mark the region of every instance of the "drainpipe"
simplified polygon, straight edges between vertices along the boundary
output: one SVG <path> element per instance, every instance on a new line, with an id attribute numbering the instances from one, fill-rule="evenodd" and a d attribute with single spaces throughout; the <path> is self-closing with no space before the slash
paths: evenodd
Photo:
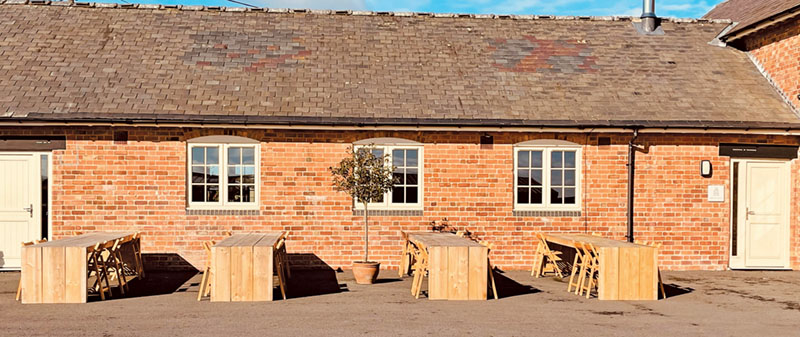
<path id="1" fill-rule="evenodd" d="M 627 233 L 626 237 L 628 242 L 634 242 L 634 188 L 635 166 L 635 161 L 636 147 L 634 144 L 638 136 L 638 129 L 633 129 L 633 136 L 628 144 L 628 161 L 627 165 L 628 171 L 627 210 Z"/>

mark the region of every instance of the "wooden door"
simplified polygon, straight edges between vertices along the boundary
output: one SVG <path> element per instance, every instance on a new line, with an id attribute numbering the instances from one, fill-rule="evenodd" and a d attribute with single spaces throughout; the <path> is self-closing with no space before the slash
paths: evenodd
<path id="1" fill-rule="evenodd" d="M 790 184 L 788 163 L 784 162 L 754 161 L 747 161 L 745 165 L 743 190 L 739 188 L 740 197 L 744 204 L 740 212 L 740 222 L 744 228 L 740 228 L 742 234 L 744 254 L 744 268 L 762 269 L 783 268 L 789 268 L 789 194 Z"/>
<path id="2" fill-rule="evenodd" d="M 0 154 L 0 268 L 7 269 L 15 269 L 21 267 L 21 242 L 26 241 L 41 239 L 41 213 L 40 158 L 38 154 L 30 153 Z"/>

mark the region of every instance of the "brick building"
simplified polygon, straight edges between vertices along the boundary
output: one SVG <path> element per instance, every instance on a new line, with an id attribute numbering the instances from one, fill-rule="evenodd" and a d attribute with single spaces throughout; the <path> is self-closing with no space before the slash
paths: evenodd
<path id="1" fill-rule="evenodd" d="M 202 263 L 201 241 L 220 238 L 224 231 L 288 229 L 293 263 L 347 268 L 362 255 L 361 212 L 346 195 L 333 191 L 329 169 L 353 145 L 374 144 L 391 156 L 403 182 L 372 208 L 371 256 L 388 268 L 396 267 L 401 244 L 399 230 L 426 230 L 432 220 L 467 229 L 495 244 L 494 263 L 503 269 L 529 268 L 535 248 L 535 232 L 595 232 L 625 240 L 631 223 L 635 239 L 663 242 L 660 264 L 667 269 L 800 268 L 800 167 L 797 160 L 800 120 L 788 97 L 791 89 L 776 90 L 772 83 L 783 82 L 781 69 L 765 78 L 768 61 L 753 62 L 746 51 L 712 42 L 731 26 L 731 20 L 662 19 L 656 33 L 642 34 L 632 18 L 465 15 L 312 11 L 62 3 L 37 4 L 8 0 L 0 8 L 0 53 L 6 61 L 0 67 L 0 209 L 3 214 L 2 268 L 16 267 L 19 242 L 42 236 L 61 238 L 75 231 L 136 230 L 144 232 L 143 248 L 152 267 Z M 635 153 L 632 204 L 628 205 L 630 149 Z"/>

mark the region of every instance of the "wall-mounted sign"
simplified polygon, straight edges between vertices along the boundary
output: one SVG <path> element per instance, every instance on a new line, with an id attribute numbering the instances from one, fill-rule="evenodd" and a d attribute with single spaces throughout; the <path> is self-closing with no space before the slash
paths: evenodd
<path id="1" fill-rule="evenodd" d="M 756 158 L 795 159 L 798 155 L 798 146 L 772 145 L 750 144 L 720 144 L 719 149 L 719 155 L 723 156 L 737 157 Z"/>
<path id="2" fill-rule="evenodd" d="M 708 188 L 708 195 L 707 197 L 709 202 L 724 202 L 725 200 L 725 190 L 724 185 L 709 185 Z"/>
<path id="3" fill-rule="evenodd" d="M 2 136 L 0 139 L 0 151 L 44 151 L 64 149 L 66 148 L 66 141 L 64 136 Z"/>

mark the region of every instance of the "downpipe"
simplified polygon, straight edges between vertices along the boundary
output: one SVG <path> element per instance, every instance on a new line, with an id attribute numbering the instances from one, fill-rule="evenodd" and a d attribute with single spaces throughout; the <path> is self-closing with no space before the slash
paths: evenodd
<path id="1" fill-rule="evenodd" d="M 627 167 L 628 171 L 627 200 L 627 233 L 626 237 L 628 242 L 634 242 L 634 190 L 635 168 L 636 145 L 634 144 L 638 136 L 638 129 L 633 129 L 633 135 L 628 144 L 628 160 Z"/>

